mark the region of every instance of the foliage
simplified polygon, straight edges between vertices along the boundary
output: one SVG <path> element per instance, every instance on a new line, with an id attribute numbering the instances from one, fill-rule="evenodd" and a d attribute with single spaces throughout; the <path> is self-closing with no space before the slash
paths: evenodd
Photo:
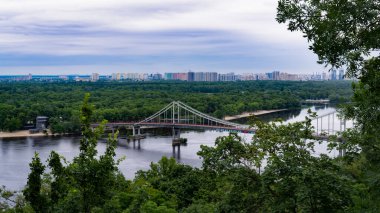
<path id="1" fill-rule="evenodd" d="M 99 127 L 92 129 L 90 125 L 91 117 L 93 114 L 93 107 L 88 103 L 89 99 L 88 93 L 85 97 L 81 110 L 81 124 L 82 136 L 79 156 L 75 157 L 71 163 L 67 163 L 64 158 L 62 164 L 62 157 L 57 153 L 52 151 L 48 160 L 48 165 L 51 171 L 49 174 L 44 174 L 45 167 L 36 153 L 30 165 L 31 171 L 28 178 L 28 182 L 24 192 L 24 196 L 35 212 L 89 212 L 94 211 L 104 205 L 107 200 L 111 199 L 118 190 L 126 186 L 126 181 L 117 169 L 118 161 L 114 160 L 117 141 L 117 132 L 114 136 L 109 136 L 105 153 L 99 156 L 96 149 L 97 142 L 103 133 L 105 120 Z"/>
<path id="2" fill-rule="evenodd" d="M 37 152 L 35 155 L 32 160 L 33 161 L 29 164 L 30 166 L 31 172 L 28 176 L 28 180 L 27 185 L 23 193 L 24 193 L 25 198 L 30 204 L 34 211 L 39 212 L 46 212 L 47 210 L 47 204 L 46 197 L 43 196 L 41 191 L 42 185 L 42 177 L 41 177 L 45 169 L 45 167 L 42 163 Z"/>
<path id="3" fill-rule="evenodd" d="M 277 21 L 281 23 L 287 23 L 290 31 L 301 31 L 311 44 L 310 49 L 319 56 L 319 63 L 329 64 L 335 67 L 347 66 L 349 73 L 352 77 L 360 76 L 364 73 L 359 72 L 363 64 L 372 51 L 380 48 L 380 25 L 378 21 L 380 12 L 380 6 L 377 1 L 369 0 L 354 0 L 350 1 L 332 0 L 319 1 L 309 0 L 280 0 L 278 6 Z"/>
<path id="4" fill-rule="evenodd" d="M 380 138 L 378 132 L 380 124 L 380 89 L 379 85 L 380 56 L 378 51 L 380 47 L 380 25 L 379 21 L 380 11 L 380 5 L 378 1 L 368 0 L 354 0 L 350 1 L 330 0 L 323 1 L 303 0 L 279 0 L 277 19 L 280 23 L 287 23 L 290 31 L 301 31 L 310 43 L 310 49 L 318 55 L 320 63 L 337 67 L 346 67 L 348 71 L 347 76 L 357 78 L 360 82 L 352 84 L 354 95 L 351 102 L 342 111 L 345 117 L 356 120 L 356 128 L 345 135 L 347 146 L 361 151 L 352 151 L 348 157 L 344 158 L 343 168 L 347 168 L 357 183 L 354 188 L 360 189 L 365 198 L 356 200 L 356 211 L 369 211 L 378 212 L 380 208 L 380 198 L 379 194 L 380 180 L 380 159 L 378 154 L 380 150 Z"/>

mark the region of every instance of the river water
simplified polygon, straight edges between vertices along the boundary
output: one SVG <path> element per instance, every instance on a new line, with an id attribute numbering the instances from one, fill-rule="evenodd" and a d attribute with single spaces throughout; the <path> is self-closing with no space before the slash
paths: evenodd
<path id="1" fill-rule="evenodd" d="M 177 161 L 186 164 L 198 167 L 201 166 L 202 161 L 196 153 L 200 150 L 200 145 L 213 146 L 216 137 L 228 135 L 228 132 L 206 131 L 186 131 L 181 133 L 181 137 L 188 139 L 187 146 L 181 146 L 179 151 L 173 152 L 171 136 L 149 136 L 139 142 L 129 142 L 125 139 L 120 139 L 116 150 L 117 158 L 126 157 L 121 163 L 119 168 L 126 178 L 133 179 L 135 172 L 142 169 L 148 169 L 151 162 L 156 162 L 160 160 L 162 156 L 172 157 L 176 157 Z M 9 189 L 19 190 L 23 188 L 27 181 L 27 176 L 29 172 L 29 164 L 35 152 L 38 152 L 44 163 L 52 150 L 56 151 L 70 161 L 79 154 L 79 137 L 43 137 L 41 138 L 4 139 L 0 139 L 0 185 L 4 185 Z M 307 114 L 307 108 L 297 110 L 292 110 L 275 113 L 259 117 L 267 122 L 276 118 L 281 118 L 287 122 L 299 121 L 305 118 Z M 311 109 L 319 114 L 324 114 L 335 110 L 335 108 L 326 105 L 320 106 L 312 106 Z M 97 148 L 100 155 L 104 152 L 106 145 L 104 141 L 100 141 Z M 326 145 L 322 144 L 316 147 L 316 154 L 322 153 L 326 153 Z M 252 134 L 239 133 L 244 139 L 248 141 L 252 138 Z M 335 151 L 328 155 L 336 156 L 338 153 Z M 242 120 L 235 121 L 243 123 L 247 121 Z"/>

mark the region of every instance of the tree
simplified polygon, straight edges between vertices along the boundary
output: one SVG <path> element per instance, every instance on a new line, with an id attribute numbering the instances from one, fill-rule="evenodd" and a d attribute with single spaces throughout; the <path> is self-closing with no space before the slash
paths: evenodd
<path id="1" fill-rule="evenodd" d="M 346 166 L 350 167 L 357 163 L 362 163 L 360 177 L 356 176 L 356 180 L 365 184 L 369 189 L 371 203 L 373 211 L 380 210 L 380 193 L 378 189 L 380 185 L 380 158 L 378 154 L 380 150 L 380 139 L 378 132 L 380 125 L 380 56 L 379 52 L 380 46 L 380 6 L 379 1 L 367 0 L 353 0 L 349 1 L 333 0 L 318 1 L 308 0 L 280 0 L 278 4 L 277 22 L 288 24 L 288 29 L 292 31 L 301 31 L 310 43 L 310 49 L 318 55 L 320 63 L 336 68 L 343 67 L 347 68 L 346 76 L 358 78 L 359 82 L 353 84 L 354 95 L 351 103 L 342 110 L 345 117 L 355 119 L 356 123 L 353 134 L 345 134 L 351 147 L 359 146 L 361 151 L 359 157 L 354 161 L 347 162 Z"/>
<path id="2" fill-rule="evenodd" d="M 49 169 L 51 169 L 50 178 L 46 179 L 42 179 L 41 175 L 43 175 L 45 167 L 36 153 L 30 165 L 31 171 L 28 178 L 28 183 L 24 193 L 26 199 L 36 212 L 44 212 L 48 211 L 59 212 L 89 212 L 101 208 L 107 201 L 111 199 L 118 189 L 118 187 L 124 187 L 125 180 L 118 170 L 117 166 L 119 162 L 115 160 L 115 150 L 117 143 L 117 133 L 109 136 L 106 149 L 103 155 L 97 156 L 97 143 L 104 131 L 105 120 L 99 127 L 91 128 L 91 117 L 93 113 L 93 108 L 89 103 L 89 94 L 87 94 L 84 99 L 83 105 L 81 109 L 81 121 L 82 135 L 80 147 L 80 155 L 74 158 L 73 162 L 66 165 L 62 164 L 61 160 L 66 161 L 57 153 L 52 151 L 48 160 Z M 42 182 L 48 183 L 49 197 L 42 193 Z"/>
<path id="3" fill-rule="evenodd" d="M 350 1 L 332 0 L 317 1 L 311 0 L 280 0 L 278 3 L 277 21 L 281 23 L 287 23 L 290 31 L 301 31 L 311 44 L 309 48 L 318 55 L 320 63 L 337 67 L 348 66 L 348 77 L 360 77 L 363 73 L 361 69 L 368 58 L 378 58 L 378 57 L 369 55 L 371 52 L 380 48 L 380 24 L 379 22 L 380 8 L 378 1 L 368 0 L 354 0 Z"/>
<path id="4" fill-rule="evenodd" d="M 28 176 L 28 180 L 27 185 L 23 193 L 26 199 L 30 204 L 34 210 L 34 211 L 39 212 L 46 212 L 47 210 L 47 206 L 46 199 L 41 193 L 42 182 L 42 178 L 41 176 L 45 170 L 45 166 L 42 164 L 38 154 L 36 152 L 30 164 L 31 173 Z"/>
<path id="5" fill-rule="evenodd" d="M 22 124 L 19 118 L 15 117 L 11 117 L 13 118 L 9 118 L 5 120 L 5 129 L 8 129 L 6 130 L 13 132 L 11 131 L 19 130 L 22 126 Z"/>
<path id="6" fill-rule="evenodd" d="M 257 130 L 249 149 L 261 157 L 255 158 L 256 165 L 266 165 L 261 177 L 262 184 L 263 206 L 264 211 L 283 212 L 311 212 L 342 211 L 352 206 L 350 182 L 342 173 L 342 168 L 337 165 L 333 160 L 325 155 L 317 156 L 313 156 L 314 146 L 317 141 L 313 137 L 313 127 L 311 124 L 311 118 L 317 116 L 309 111 L 309 116 L 305 121 L 286 124 L 279 122 L 266 123 L 259 121 L 254 122 Z"/>
<path id="7" fill-rule="evenodd" d="M 119 172 L 117 167 L 117 163 L 114 159 L 115 155 L 115 150 L 117 143 L 117 133 L 111 137 L 111 135 L 109 136 L 105 153 L 97 159 L 97 152 L 96 147 L 97 143 L 104 131 L 104 126 L 107 121 L 103 121 L 101 125 L 96 128 L 91 128 L 91 120 L 93 113 L 93 107 L 89 103 L 90 94 L 86 94 L 81 109 L 81 125 L 82 137 L 80 143 L 80 152 L 79 156 L 74 158 L 73 164 L 69 165 L 70 173 L 72 174 L 75 185 L 74 185 L 79 191 L 81 207 L 83 212 L 90 212 L 92 208 L 103 205 L 106 200 L 111 196 L 110 192 L 113 190 L 116 184 L 116 177 Z"/>

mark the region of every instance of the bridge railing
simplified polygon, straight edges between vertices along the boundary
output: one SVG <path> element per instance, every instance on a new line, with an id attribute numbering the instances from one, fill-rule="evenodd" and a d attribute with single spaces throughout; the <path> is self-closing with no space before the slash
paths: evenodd
<path id="1" fill-rule="evenodd" d="M 321 115 L 318 116 L 312 120 L 312 125 L 314 126 L 315 134 L 318 136 L 322 136 L 322 135 L 326 136 L 333 135 L 340 133 L 344 131 L 348 128 L 352 128 L 354 126 L 354 122 L 351 120 L 347 120 L 343 118 L 340 117 L 338 112 L 337 111 L 334 111 Z"/>
<path id="2" fill-rule="evenodd" d="M 135 125 L 140 125 L 146 123 L 173 123 L 173 125 L 177 123 L 180 124 L 199 124 L 213 126 L 220 126 L 240 128 L 248 128 L 248 126 L 234 123 L 216 118 L 201 112 L 179 101 L 174 101 L 169 104 L 151 116 L 141 121 L 136 123 Z"/>

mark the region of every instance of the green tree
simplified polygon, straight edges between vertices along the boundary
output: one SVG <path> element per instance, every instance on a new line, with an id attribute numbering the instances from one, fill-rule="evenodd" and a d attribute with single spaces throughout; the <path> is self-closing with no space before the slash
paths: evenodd
<path id="1" fill-rule="evenodd" d="M 125 187 L 125 180 L 118 170 L 117 166 L 119 162 L 115 160 L 115 150 L 117 143 L 117 132 L 114 136 L 110 134 L 107 142 L 107 146 L 104 154 L 99 156 L 96 149 L 97 143 L 104 131 L 105 120 L 99 127 L 91 128 L 91 117 L 93 113 L 93 108 L 89 103 L 89 94 L 87 94 L 84 99 L 83 105 L 81 109 L 81 121 L 82 135 L 80 147 L 80 155 L 74 158 L 73 162 L 66 165 L 62 164 L 62 158 L 66 164 L 66 160 L 57 153 L 52 151 L 48 160 L 48 165 L 51 170 L 49 178 L 42 180 L 41 176 L 43 175 L 45 167 L 41 162 L 36 152 L 31 164 L 31 173 L 29 174 L 27 187 L 24 191 L 24 196 L 36 212 L 44 212 L 48 211 L 57 212 L 89 212 L 101 209 L 105 203 L 111 199 L 121 188 Z M 47 189 L 42 188 L 42 183 L 47 184 Z M 47 190 L 50 197 L 45 196 Z"/>
<path id="2" fill-rule="evenodd" d="M 354 0 L 350 1 L 332 0 L 321 1 L 305 0 L 280 0 L 278 4 L 277 20 L 281 23 L 287 23 L 290 31 L 301 31 L 310 43 L 310 49 L 318 55 L 320 63 L 336 68 L 341 67 L 347 68 L 347 77 L 354 77 L 359 79 L 358 83 L 353 84 L 354 95 L 351 103 L 342 110 L 345 116 L 356 120 L 356 130 L 349 134 L 347 142 L 353 147 L 360 146 L 361 156 L 354 161 L 347 162 L 349 168 L 353 167 L 349 164 L 363 163 L 362 170 L 359 176 L 354 176 L 356 180 L 366 185 L 369 189 L 371 204 L 373 211 L 380 211 L 380 193 L 378 189 L 380 185 L 380 158 L 378 154 L 380 150 L 380 138 L 378 134 L 380 123 L 380 73 L 380 56 L 378 52 L 380 45 L 380 26 L 379 22 L 380 10 L 380 5 L 378 1 L 368 0 Z"/>
<path id="3" fill-rule="evenodd" d="M 106 152 L 98 158 L 96 157 L 97 153 L 96 147 L 97 143 L 104 131 L 104 125 L 106 121 L 96 128 L 91 128 L 91 118 L 93 114 L 93 107 L 89 103 L 90 94 L 86 94 L 81 110 L 81 123 L 82 137 L 80 143 L 80 152 L 79 156 L 74 158 L 73 163 L 69 166 L 70 172 L 73 176 L 74 181 L 80 195 L 80 201 L 83 212 L 90 212 L 92 208 L 103 205 L 106 200 L 111 197 L 111 192 L 117 184 L 116 181 L 116 177 L 119 172 L 117 167 L 117 163 L 114 159 L 115 155 L 115 150 L 117 143 L 117 133 L 111 137 L 110 134 L 107 144 Z"/>
<path id="4" fill-rule="evenodd" d="M 351 187 L 349 179 L 342 175 L 342 168 L 335 163 L 334 160 L 325 155 L 317 156 L 313 156 L 314 148 L 316 141 L 313 137 L 313 128 L 310 118 L 306 117 L 306 121 L 287 124 L 280 122 L 265 123 L 257 120 L 255 124 L 258 129 L 255 134 L 250 148 L 262 158 L 255 158 L 256 165 L 263 165 L 264 161 L 266 162 L 265 170 L 262 174 L 262 183 L 264 207 L 265 211 L 284 212 L 311 212 L 342 211 L 347 209 L 352 206 L 351 191 Z M 314 117 L 314 112 L 309 116 Z"/>
<path id="5" fill-rule="evenodd" d="M 47 212 L 47 206 L 46 197 L 42 195 L 41 191 L 42 183 L 42 177 L 41 177 L 46 167 L 42 164 L 38 154 L 36 152 L 30 164 L 29 163 L 31 171 L 29 175 L 28 176 L 28 180 L 27 185 L 23 193 L 25 197 L 25 198 L 30 204 L 36 213 L 37 212 Z"/>
<path id="6" fill-rule="evenodd" d="M 16 117 L 10 117 L 12 118 L 5 119 L 5 129 L 12 132 L 12 131 L 19 130 L 22 126 L 22 124 L 20 118 Z"/>

